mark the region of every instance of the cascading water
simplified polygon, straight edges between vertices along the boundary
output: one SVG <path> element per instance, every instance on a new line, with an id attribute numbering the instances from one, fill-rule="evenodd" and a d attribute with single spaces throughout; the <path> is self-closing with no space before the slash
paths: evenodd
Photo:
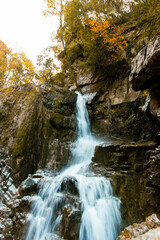
<path id="1" fill-rule="evenodd" d="M 62 186 L 64 179 L 69 178 L 76 180 L 76 186 L 80 198 L 82 214 L 79 236 L 79 240 L 115 240 L 120 230 L 121 224 L 120 204 L 120 200 L 113 196 L 112 188 L 109 180 L 99 176 L 96 176 L 87 170 L 94 152 L 95 146 L 101 143 L 91 134 L 89 120 L 85 102 L 83 96 L 77 91 L 77 110 L 78 136 L 72 147 L 72 159 L 71 164 L 56 177 L 49 177 L 45 179 L 38 196 L 35 196 L 32 213 L 29 216 L 29 228 L 27 233 L 26 240 L 49 240 L 51 235 L 55 233 L 63 217 L 62 210 L 65 200 L 65 196 L 62 192 Z"/>

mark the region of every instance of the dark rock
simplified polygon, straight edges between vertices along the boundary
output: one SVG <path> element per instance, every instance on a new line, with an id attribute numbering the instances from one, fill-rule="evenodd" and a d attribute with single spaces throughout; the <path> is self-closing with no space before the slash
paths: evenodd
<path id="1" fill-rule="evenodd" d="M 61 185 L 61 191 L 64 192 L 69 193 L 73 195 L 79 195 L 78 189 L 77 186 L 78 182 L 77 182 L 76 178 L 72 177 L 65 177 L 63 180 L 62 184 Z"/>
<path id="2" fill-rule="evenodd" d="M 22 182 L 18 189 L 19 194 L 22 195 L 26 195 L 31 194 L 35 193 L 34 194 L 38 192 L 38 184 L 40 183 L 40 179 L 36 178 L 32 179 L 34 178 L 29 177 L 24 181 Z"/>
<path id="3" fill-rule="evenodd" d="M 65 206 L 63 209 L 62 229 L 62 233 L 63 233 L 65 239 L 76 240 L 80 239 L 79 238 L 79 234 L 81 218 L 81 214 L 82 214 L 80 210 L 69 206 Z"/>
<path id="4" fill-rule="evenodd" d="M 137 221 L 141 221 L 147 216 L 153 213 L 153 212 L 160 213 L 159 204 L 159 193 L 156 185 L 156 189 L 149 181 L 149 175 L 151 178 L 151 175 L 146 173 L 149 169 L 149 165 L 146 171 L 146 164 L 148 160 L 148 153 L 154 151 L 156 144 L 150 142 L 145 144 L 131 144 L 113 143 L 109 145 L 105 145 L 97 146 L 95 150 L 95 154 L 93 158 L 92 170 L 97 174 L 103 175 L 112 179 L 113 186 L 115 193 L 122 201 L 122 213 L 125 227 L 127 223 L 133 223 Z M 158 177 L 157 179 L 157 185 L 158 183 Z"/>
<path id="5" fill-rule="evenodd" d="M 143 92 L 136 101 L 123 103 L 115 105 L 111 105 L 109 110 L 107 106 L 107 102 L 103 102 L 96 105 L 92 107 L 91 117 L 91 121 L 92 131 L 95 132 L 105 134 L 108 136 L 113 137 L 120 139 L 124 139 L 128 141 L 138 141 L 140 140 L 151 141 L 155 138 L 158 133 L 160 128 L 157 119 L 151 114 L 149 110 L 145 111 L 142 110 L 143 106 L 145 103 L 148 93 Z"/>
<path id="6" fill-rule="evenodd" d="M 154 149 L 156 145 L 155 143 L 137 144 L 124 144 L 115 143 L 111 144 L 98 146 L 95 149 L 94 158 L 93 156 L 92 161 L 96 163 L 100 163 L 110 168 L 110 167 L 114 170 L 134 170 L 139 171 L 143 169 L 143 165 L 145 161 L 146 158 L 145 153 L 149 150 Z"/>

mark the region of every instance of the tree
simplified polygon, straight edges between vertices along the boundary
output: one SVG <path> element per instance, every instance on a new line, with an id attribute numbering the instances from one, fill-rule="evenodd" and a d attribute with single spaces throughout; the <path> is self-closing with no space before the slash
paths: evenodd
<path id="1" fill-rule="evenodd" d="M 39 67 L 40 68 L 38 72 L 37 77 L 38 82 L 50 82 L 54 80 L 54 76 L 56 72 L 58 69 L 54 62 L 54 58 L 52 57 L 53 55 L 53 51 L 52 47 L 48 47 L 48 48 L 44 50 L 42 54 L 38 55 L 37 64 Z"/>
<path id="2" fill-rule="evenodd" d="M 92 20 L 91 22 L 90 20 L 90 27 L 92 32 L 91 35 L 91 40 L 96 41 L 97 41 L 99 38 L 104 45 L 110 55 L 110 57 L 112 57 L 114 61 L 123 55 L 123 50 L 127 47 L 127 43 L 126 39 L 123 34 L 125 29 L 121 26 L 117 26 L 111 23 L 112 22 L 108 20 L 99 22 L 99 21 Z"/>
<path id="3" fill-rule="evenodd" d="M 67 65 L 70 70 L 73 81 L 77 84 L 76 81 L 75 75 L 71 65 L 70 60 L 67 53 L 65 44 L 64 35 L 63 19 L 63 15 L 64 1 L 62 0 L 44 0 L 47 4 L 47 8 L 44 12 L 44 15 L 55 15 L 59 16 L 60 25 L 59 23 L 60 29 L 59 27 L 60 31 L 60 37 L 63 48 L 64 54 L 67 60 Z"/>
<path id="4" fill-rule="evenodd" d="M 44 12 L 45 17 L 47 15 L 54 15 L 59 17 L 59 21 L 61 40 L 64 52 L 65 51 L 66 51 L 65 43 L 64 38 L 63 20 L 63 5 L 64 1 L 62 0 L 44 0 L 45 4 L 46 2 L 47 8 Z"/>
<path id="5" fill-rule="evenodd" d="M 121 15 L 119 9 L 123 10 L 124 2 L 120 0 L 97 0 L 99 1 L 91 0 L 69 0 L 63 3 L 63 27 L 61 24 L 57 33 L 57 38 L 62 40 L 62 32 L 63 34 L 63 39 L 65 47 L 59 54 L 63 64 L 61 68 L 65 71 L 70 69 L 73 70 L 74 62 L 78 60 L 85 63 L 94 68 L 101 67 L 102 63 L 105 66 L 113 63 L 113 61 L 119 61 L 120 59 L 124 59 L 124 50 L 127 46 L 127 43 L 124 36 L 123 37 L 124 30 L 121 25 L 117 26 L 115 22 L 115 16 Z M 56 1 L 46 0 L 49 3 L 53 2 L 49 6 L 50 13 L 55 14 L 55 5 L 53 6 L 54 1 L 54 5 Z M 54 12 L 50 9 L 54 8 Z M 60 4 L 60 1 L 57 2 Z M 55 49 L 57 50 L 57 46 Z"/>
<path id="6" fill-rule="evenodd" d="M 29 82 L 33 82 L 35 77 L 35 69 L 32 63 L 27 57 L 25 53 L 13 53 L 12 49 L 9 49 L 5 43 L 0 40 L 0 86 L 8 86 L 12 84 L 16 85 L 21 84 L 27 83 Z"/>
<path id="7" fill-rule="evenodd" d="M 0 39 L 0 86 L 1 88 L 4 84 L 6 80 L 6 75 L 8 68 L 8 57 L 10 53 L 10 51 L 6 44 L 2 41 Z"/>
<path id="8" fill-rule="evenodd" d="M 8 61 L 8 76 L 6 82 L 7 85 L 11 85 L 12 84 L 16 85 L 23 84 L 31 82 L 33 82 L 35 75 L 35 68 L 32 63 L 27 57 L 25 53 L 12 53 Z"/>
<path id="9" fill-rule="evenodd" d="M 139 31 L 143 31 L 143 37 L 149 37 L 149 39 L 159 32 L 160 20 L 160 1 L 158 0 L 138 0 L 138 4 L 132 4 L 131 7 L 130 18 L 130 22 L 136 26 L 138 32 Z"/>

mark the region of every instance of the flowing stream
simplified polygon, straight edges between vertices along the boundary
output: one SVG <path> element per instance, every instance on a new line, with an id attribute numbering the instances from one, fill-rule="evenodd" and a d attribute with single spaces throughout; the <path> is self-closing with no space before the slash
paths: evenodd
<path id="1" fill-rule="evenodd" d="M 35 199 L 32 212 L 29 217 L 29 226 L 26 238 L 26 240 L 42 240 L 55 239 L 50 237 L 53 234 L 57 234 L 57 230 L 63 218 L 62 211 L 65 196 L 62 190 L 62 185 L 65 179 L 72 179 L 75 183 L 77 189 L 81 204 L 82 215 L 79 233 L 79 240 L 115 240 L 119 233 L 121 225 L 120 200 L 113 196 L 112 186 L 111 188 L 110 180 L 103 177 L 94 175 L 93 173 L 89 171 L 89 164 L 91 163 L 91 159 L 94 153 L 95 146 L 100 144 L 102 142 L 96 139 L 91 132 L 87 109 L 83 96 L 77 91 L 77 139 L 73 144 L 71 151 L 72 151 L 72 157 L 71 164 L 62 171 L 55 177 L 50 177 L 46 178 L 38 194 Z"/>

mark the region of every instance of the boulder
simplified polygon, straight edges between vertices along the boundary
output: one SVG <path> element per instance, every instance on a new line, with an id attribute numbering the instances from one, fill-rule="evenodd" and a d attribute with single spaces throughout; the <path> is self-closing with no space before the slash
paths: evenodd
<path id="1" fill-rule="evenodd" d="M 40 179 L 38 178 L 34 178 L 28 177 L 27 179 L 23 181 L 19 187 L 18 191 L 20 195 L 25 195 L 38 193 L 38 184 L 40 183 Z"/>
<path id="2" fill-rule="evenodd" d="M 117 239 L 118 240 L 129 240 L 133 239 L 138 240 L 158 240 L 160 236 L 160 218 L 156 214 L 152 214 L 152 215 L 146 218 L 145 220 L 146 221 L 139 224 L 134 224 L 125 228 Z"/>
<path id="3" fill-rule="evenodd" d="M 79 195 L 78 189 L 77 187 L 78 183 L 76 179 L 77 178 L 71 177 L 65 177 L 62 182 L 61 187 L 61 191 L 64 192 L 69 193 L 73 195 Z"/>

